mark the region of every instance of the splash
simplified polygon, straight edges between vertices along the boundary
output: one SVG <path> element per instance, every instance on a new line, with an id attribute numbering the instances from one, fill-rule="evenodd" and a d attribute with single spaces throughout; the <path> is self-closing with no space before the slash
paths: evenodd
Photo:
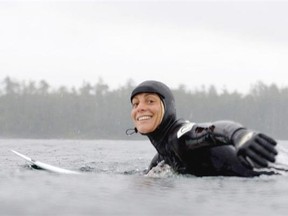
<path id="1" fill-rule="evenodd" d="M 170 166 L 164 162 L 164 160 L 162 161 L 156 166 L 151 169 L 145 176 L 149 177 L 158 178 L 163 178 L 168 177 L 175 176 L 175 173 L 171 167 L 172 166 Z"/>

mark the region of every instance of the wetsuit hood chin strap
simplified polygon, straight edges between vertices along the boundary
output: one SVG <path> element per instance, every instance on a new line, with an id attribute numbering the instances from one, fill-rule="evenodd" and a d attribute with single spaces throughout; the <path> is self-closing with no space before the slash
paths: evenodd
<path id="1" fill-rule="evenodd" d="M 126 130 L 126 135 L 130 136 L 136 133 L 138 133 L 138 131 L 136 127 L 134 128 L 130 128 Z"/>

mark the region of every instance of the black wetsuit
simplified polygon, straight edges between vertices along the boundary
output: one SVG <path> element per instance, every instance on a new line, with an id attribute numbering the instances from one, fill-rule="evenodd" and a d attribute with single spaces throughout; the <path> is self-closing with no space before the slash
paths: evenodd
<path id="1" fill-rule="evenodd" d="M 154 93 L 158 94 L 164 106 L 164 116 L 159 126 L 152 132 L 145 134 L 141 134 L 147 136 L 158 152 L 153 159 L 150 165 L 149 170 L 163 160 L 173 168 L 176 172 L 184 174 L 192 174 L 198 176 L 214 176 L 218 175 L 229 176 L 241 176 L 246 177 L 257 176 L 261 174 L 273 174 L 273 172 L 262 172 L 254 171 L 252 167 L 244 166 L 241 162 L 237 153 L 237 149 L 233 138 L 238 136 L 232 136 L 242 131 L 246 131 L 242 125 L 232 121 L 218 121 L 211 123 L 195 124 L 181 120 L 177 120 L 174 96 L 168 86 L 160 82 L 151 80 L 153 81 L 145 81 L 137 86 L 131 93 L 131 102 L 135 95 L 142 93 Z M 272 139 L 272 148 L 269 143 L 269 139 L 267 147 L 274 152 L 274 145 L 276 145 Z M 274 160 L 274 154 L 270 160 Z M 245 152 L 241 155 L 245 157 Z M 260 149 L 256 144 L 256 148 Z M 137 133 L 137 128 L 134 129 Z"/>

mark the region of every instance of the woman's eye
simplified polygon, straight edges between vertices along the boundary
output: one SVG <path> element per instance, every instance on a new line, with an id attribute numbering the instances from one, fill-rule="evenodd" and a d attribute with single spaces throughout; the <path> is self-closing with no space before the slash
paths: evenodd
<path id="1" fill-rule="evenodd" d="M 154 100 L 148 100 L 149 105 L 150 104 L 153 104 L 154 102 Z"/>
<path id="2" fill-rule="evenodd" d="M 132 108 L 134 108 L 138 106 L 138 103 L 132 103 Z"/>

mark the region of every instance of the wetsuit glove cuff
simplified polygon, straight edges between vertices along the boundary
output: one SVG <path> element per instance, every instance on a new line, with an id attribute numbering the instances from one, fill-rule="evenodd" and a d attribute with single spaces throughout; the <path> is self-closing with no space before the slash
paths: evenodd
<path id="1" fill-rule="evenodd" d="M 245 144 L 248 140 L 252 138 L 252 137 L 255 133 L 255 132 L 250 130 L 244 129 L 240 129 L 238 130 L 233 134 L 232 141 L 235 147 L 238 149 Z"/>

